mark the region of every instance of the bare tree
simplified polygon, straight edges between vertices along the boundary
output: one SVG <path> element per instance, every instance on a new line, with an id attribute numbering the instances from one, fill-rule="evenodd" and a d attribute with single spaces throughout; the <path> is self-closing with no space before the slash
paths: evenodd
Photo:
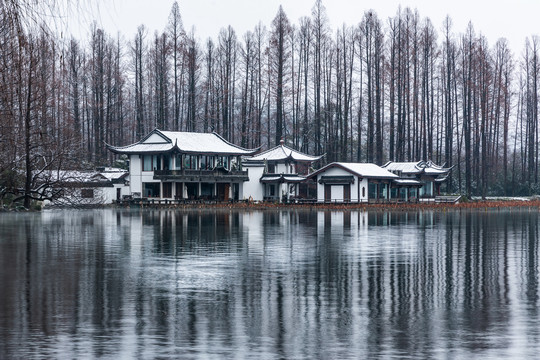
<path id="1" fill-rule="evenodd" d="M 276 102 L 275 143 L 278 144 L 284 135 L 284 89 L 286 86 L 286 75 L 287 64 L 290 60 L 291 54 L 290 45 L 288 42 L 289 36 L 292 31 L 289 21 L 281 5 L 272 23 L 272 30 L 270 40 L 270 47 L 272 50 L 272 64 L 274 68 L 275 80 L 274 89 Z"/>

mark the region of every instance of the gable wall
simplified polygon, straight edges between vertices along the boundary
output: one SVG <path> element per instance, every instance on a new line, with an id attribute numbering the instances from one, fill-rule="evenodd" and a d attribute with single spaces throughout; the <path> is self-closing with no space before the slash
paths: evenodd
<path id="1" fill-rule="evenodd" d="M 143 142 L 146 143 L 167 143 L 167 142 L 164 138 L 159 135 L 154 133 Z"/>
<path id="2" fill-rule="evenodd" d="M 249 199 L 251 195 L 252 200 L 257 201 L 262 201 L 264 196 L 264 184 L 260 182 L 260 178 L 263 176 L 264 166 L 257 167 L 251 166 L 249 167 L 244 167 L 244 170 L 247 170 L 248 172 L 249 181 L 243 183 L 243 197 L 241 192 L 240 197 L 244 199 Z"/>

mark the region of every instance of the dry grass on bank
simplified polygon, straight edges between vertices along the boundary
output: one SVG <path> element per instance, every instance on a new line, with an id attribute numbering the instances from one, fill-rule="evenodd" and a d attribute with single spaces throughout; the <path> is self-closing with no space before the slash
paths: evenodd
<path id="1" fill-rule="evenodd" d="M 450 203 L 430 203 L 426 202 L 418 203 L 403 203 L 353 204 L 330 204 L 326 203 L 306 204 L 290 204 L 268 203 L 248 203 L 244 202 L 234 203 L 198 204 L 155 205 L 149 205 L 144 207 L 153 208 L 171 208 L 194 209 L 207 209 L 212 208 L 258 210 L 278 210 L 295 209 L 318 210 L 368 210 L 401 211 L 436 210 L 469 209 L 491 209 L 514 208 L 531 208 L 540 209 L 540 200 L 537 199 L 533 200 L 490 200 L 463 202 L 454 204 Z"/>

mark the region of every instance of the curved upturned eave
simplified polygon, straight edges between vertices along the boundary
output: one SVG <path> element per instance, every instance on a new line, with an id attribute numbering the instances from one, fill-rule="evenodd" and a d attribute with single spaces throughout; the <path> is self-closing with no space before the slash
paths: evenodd
<path id="1" fill-rule="evenodd" d="M 141 145 L 152 145 L 150 144 L 143 144 L 137 143 L 121 147 L 117 147 L 107 144 L 106 145 L 109 150 L 114 153 L 121 154 L 133 155 L 140 154 L 155 154 L 176 152 L 186 154 L 191 154 L 195 155 L 200 154 L 217 156 L 221 155 L 238 156 L 246 155 L 248 156 L 259 150 L 257 149 L 246 149 L 247 152 L 216 152 L 211 150 L 207 151 L 190 151 L 181 149 L 177 144 L 172 145 L 170 144 L 161 144 L 166 145 L 171 147 L 167 149 L 156 149 L 154 150 L 150 149 L 146 150 L 136 149 L 131 150 L 134 146 Z"/>
<path id="2" fill-rule="evenodd" d="M 261 147 L 262 146 L 256 147 L 258 148 L 250 149 L 244 148 L 235 144 L 230 142 L 224 138 L 219 134 L 214 131 L 212 133 L 229 145 L 247 153 L 239 153 L 234 155 L 249 155 L 251 156 L 257 152 L 260 151 Z"/>
<path id="3" fill-rule="evenodd" d="M 156 128 L 149 133 L 138 142 L 124 146 L 114 146 L 106 144 L 107 148 L 112 152 L 119 154 L 152 154 L 167 153 L 176 151 L 180 153 L 188 154 L 192 154 L 240 156 L 251 156 L 260 151 L 261 146 L 253 149 L 247 149 L 232 143 L 225 139 L 216 132 L 207 133 L 174 132 L 162 131 Z M 179 147 L 177 136 L 169 137 L 175 133 L 188 134 L 205 134 L 205 136 L 212 135 L 214 136 L 207 146 L 201 149 L 191 148 L 187 145 L 188 149 L 183 149 L 181 144 Z M 158 134 L 163 140 L 163 142 L 155 143 L 145 143 L 152 134 Z M 223 149 L 219 150 L 219 142 L 227 146 Z M 217 149 L 213 149 L 211 143 L 218 144 Z"/>
<path id="4" fill-rule="evenodd" d="M 275 162 L 288 161 L 293 160 L 297 162 L 307 163 L 311 163 L 319 160 L 327 154 L 316 156 L 312 156 L 288 147 L 285 145 L 279 145 L 277 146 L 254 155 L 255 159 L 244 159 L 248 162 L 253 161 L 262 161 Z M 264 157 L 279 149 L 283 154 L 283 156 L 273 157 Z M 298 155 L 306 158 L 297 158 Z"/>

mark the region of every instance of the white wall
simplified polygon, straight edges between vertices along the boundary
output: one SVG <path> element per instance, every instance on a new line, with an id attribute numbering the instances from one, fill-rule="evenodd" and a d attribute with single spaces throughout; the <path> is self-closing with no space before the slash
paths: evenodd
<path id="1" fill-rule="evenodd" d="M 351 201 L 357 201 L 358 197 L 358 177 L 343 169 L 335 167 L 333 167 L 317 175 L 317 198 L 318 202 L 324 202 L 324 184 L 320 184 L 319 181 L 322 176 L 348 176 L 353 175 L 354 179 L 354 183 L 351 184 Z M 344 191 L 343 189 L 343 185 L 332 185 L 331 196 L 332 201 L 337 200 L 343 200 L 343 195 Z M 366 185 L 366 198 L 367 196 L 367 183 Z"/>
<path id="2" fill-rule="evenodd" d="M 276 163 L 275 173 L 278 174 L 289 174 L 290 172 L 290 167 L 284 163 L 278 163 L 277 165 Z"/>
<path id="3" fill-rule="evenodd" d="M 262 176 L 264 171 L 264 166 L 248 166 L 250 167 L 244 165 L 243 169 L 248 171 L 249 181 L 244 182 L 240 192 L 240 199 L 249 199 L 250 197 L 255 201 L 262 201 L 264 196 L 264 184 L 259 181 Z"/>
<path id="4" fill-rule="evenodd" d="M 360 183 L 360 187 L 359 190 L 357 185 L 356 188 L 356 192 L 359 193 L 357 198 L 359 198 L 361 202 L 367 202 L 368 200 L 368 179 L 364 178 L 365 179 L 361 179 Z M 362 188 L 365 188 L 365 193 L 364 191 L 365 196 L 362 196 Z"/>
<path id="5" fill-rule="evenodd" d="M 343 202 L 344 198 L 344 185 L 331 185 L 331 201 Z"/>
<path id="6" fill-rule="evenodd" d="M 143 142 L 146 143 L 167 143 L 167 142 L 164 138 L 159 135 L 154 133 L 148 138 Z"/>
<path id="7" fill-rule="evenodd" d="M 48 200 L 44 200 L 44 206 L 53 205 L 67 206 L 80 205 L 98 205 L 111 204 L 115 202 L 117 198 L 117 189 L 120 188 L 121 192 L 120 196 L 131 194 L 129 186 L 122 184 L 113 184 L 113 187 L 83 187 L 74 189 L 66 194 L 62 197 L 52 202 Z M 93 189 L 93 198 L 84 198 L 80 195 L 83 189 Z"/>
<path id="8" fill-rule="evenodd" d="M 142 195 L 142 183 L 141 179 L 142 165 L 142 160 L 139 155 L 131 155 L 130 158 L 129 172 L 130 180 L 130 193 L 138 192 Z"/>
<path id="9" fill-rule="evenodd" d="M 143 198 L 143 192 L 142 183 L 149 182 L 159 183 L 160 181 L 154 180 L 154 171 L 142 171 L 142 156 L 136 155 L 130 155 L 130 193 L 132 194 L 138 192 Z"/>
<path id="10" fill-rule="evenodd" d="M 120 197 L 121 199 L 123 195 L 129 195 L 130 193 L 130 187 L 123 184 L 115 184 L 111 187 L 98 188 L 101 192 L 102 197 L 105 204 L 110 204 L 115 202 L 117 198 L 117 189 L 120 188 L 121 190 Z"/>

